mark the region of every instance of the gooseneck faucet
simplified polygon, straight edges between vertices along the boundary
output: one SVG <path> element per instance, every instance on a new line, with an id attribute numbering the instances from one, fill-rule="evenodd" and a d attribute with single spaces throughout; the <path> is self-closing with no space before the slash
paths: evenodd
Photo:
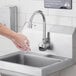
<path id="1" fill-rule="evenodd" d="M 51 49 L 50 46 L 50 42 L 49 38 L 50 40 L 49 36 L 49 32 L 48 31 L 47 38 L 46 37 L 46 20 L 44 15 L 42 11 L 40 10 L 37 11 L 35 11 L 31 17 L 29 21 L 29 27 L 32 28 L 33 27 L 32 24 L 33 19 L 35 15 L 40 14 L 42 16 L 43 22 L 43 38 L 42 43 L 43 44 L 39 45 L 39 50 L 44 51 L 47 49 Z"/>

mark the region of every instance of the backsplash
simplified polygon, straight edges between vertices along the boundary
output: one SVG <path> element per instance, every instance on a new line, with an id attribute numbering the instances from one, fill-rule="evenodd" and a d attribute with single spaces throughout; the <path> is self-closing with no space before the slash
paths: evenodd
<path id="1" fill-rule="evenodd" d="M 53 9 L 49 8 L 51 9 L 44 8 L 44 0 L 0 0 L 0 7 L 5 6 L 11 5 L 15 5 L 18 6 L 19 10 L 19 29 L 22 27 L 25 21 L 28 22 L 30 17 L 34 11 L 38 10 L 42 10 L 44 13 L 46 18 L 47 24 L 48 25 L 58 25 L 71 26 L 76 27 L 76 0 L 72 0 L 73 4 L 72 2 L 72 10 L 60 9 Z M 36 16 L 33 22 L 37 24 L 42 24 L 41 17 L 40 16 Z"/>

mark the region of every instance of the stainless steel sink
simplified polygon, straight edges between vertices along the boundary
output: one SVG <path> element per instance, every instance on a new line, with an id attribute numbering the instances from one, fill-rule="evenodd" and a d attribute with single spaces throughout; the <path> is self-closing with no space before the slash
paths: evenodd
<path id="1" fill-rule="evenodd" d="M 20 54 L 18 54 L 16 55 L 4 58 L 1 59 L 1 60 L 14 63 L 25 65 L 36 67 L 44 67 L 48 65 L 53 64 L 57 62 L 60 62 L 60 60 L 58 59 L 49 58 L 40 56 L 32 55 L 27 54 L 22 57 Z"/>
<path id="2" fill-rule="evenodd" d="M 5 74 L 9 73 L 11 76 L 11 74 L 14 75 L 18 74 L 16 75 L 19 76 L 19 72 L 21 76 L 23 76 L 25 74 L 37 76 L 45 76 L 51 73 L 52 72 L 57 71 L 55 70 L 61 69 L 57 67 L 60 67 L 59 64 L 61 65 L 61 63 L 66 61 L 67 59 L 66 58 L 56 57 L 52 55 L 51 56 L 45 55 L 47 56 L 43 55 L 39 55 L 31 53 L 26 53 L 22 55 L 20 52 L 16 52 L 18 53 L 14 53 L 6 55 L 2 57 L 0 57 L 0 71 Z"/>

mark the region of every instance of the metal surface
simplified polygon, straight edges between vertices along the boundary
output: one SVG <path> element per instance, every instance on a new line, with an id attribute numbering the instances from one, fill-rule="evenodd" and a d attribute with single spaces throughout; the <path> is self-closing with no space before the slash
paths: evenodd
<path id="1" fill-rule="evenodd" d="M 33 28 L 31 27 L 33 27 L 32 24 L 33 19 L 35 15 L 40 14 L 42 16 L 43 22 L 43 42 L 45 45 L 46 41 L 46 20 L 44 15 L 42 11 L 40 10 L 36 11 L 35 11 L 31 17 L 29 23 L 29 27 Z"/>
<path id="2" fill-rule="evenodd" d="M 10 25 L 12 30 L 16 32 L 18 32 L 18 9 L 15 5 L 14 7 L 10 7 Z"/>
<path id="3" fill-rule="evenodd" d="M 11 56 L 0 60 L 10 62 L 14 63 L 25 65 L 36 67 L 44 67 L 48 65 L 53 64 L 57 62 L 60 62 L 60 60 L 58 59 L 53 58 L 55 59 L 53 59 L 45 57 L 33 56 L 34 55 L 30 56 L 32 55 L 26 55 L 24 56 L 24 60 L 21 58 L 21 55 L 14 55 L 16 56 Z M 22 60 L 23 60 L 23 61 L 22 62 Z M 24 61 L 24 64 L 23 63 Z"/>
<path id="4" fill-rule="evenodd" d="M 39 50 L 42 51 L 46 51 L 47 49 L 52 50 L 51 45 L 48 39 L 51 39 L 47 37 L 51 37 L 49 36 L 49 32 L 46 38 L 46 20 L 44 15 L 42 11 L 41 10 L 35 11 L 31 17 L 29 23 L 29 27 L 32 28 L 33 27 L 32 24 L 33 19 L 35 15 L 40 14 L 42 16 L 43 22 L 43 36 L 42 43 L 43 44 L 39 45 Z"/>
<path id="5" fill-rule="evenodd" d="M 47 8 L 62 9 L 72 9 L 72 0 L 44 0 L 44 7 Z"/>
<path id="6" fill-rule="evenodd" d="M 2 57 L 0 57 L 0 72 L 5 75 L 16 76 L 21 76 L 19 75 L 24 76 L 47 76 L 47 75 L 55 72 L 61 69 L 67 67 L 65 66 L 70 66 L 72 64 L 70 59 L 65 58 L 61 58 L 52 56 L 53 57 L 48 57 L 44 55 L 43 56 L 41 55 L 35 55 L 35 53 L 25 53 L 24 57 L 25 61 L 24 59 L 24 64 L 22 64 L 21 56 L 20 53 L 22 52 L 17 52 L 19 53 L 14 53 L 6 55 Z"/>

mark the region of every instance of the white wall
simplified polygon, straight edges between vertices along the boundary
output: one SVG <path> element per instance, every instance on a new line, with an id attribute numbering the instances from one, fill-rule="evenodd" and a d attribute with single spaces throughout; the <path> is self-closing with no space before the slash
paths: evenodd
<path id="1" fill-rule="evenodd" d="M 76 27 L 76 0 L 71 1 L 73 2 L 73 6 L 72 10 L 68 10 L 64 9 L 60 10 L 62 9 L 48 9 L 44 8 L 44 1 L 42 0 L 0 0 L 0 7 L 6 6 L 15 5 L 19 7 L 19 29 L 22 27 L 25 21 L 28 22 L 29 18 L 34 11 L 38 10 L 42 10 L 44 13 L 46 17 L 47 23 L 47 25 L 51 26 L 52 25 L 60 25 L 71 26 Z M 74 66 L 68 69 L 64 70 L 60 72 L 61 75 L 59 76 L 76 76 L 76 65 L 74 65 Z M 34 23 L 38 24 L 42 24 L 42 20 L 41 20 L 39 15 L 38 17 L 36 16 L 38 18 L 35 18 Z"/>
<path id="2" fill-rule="evenodd" d="M 48 25 L 61 25 L 72 26 L 76 26 L 76 1 L 74 0 L 73 1 L 73 9 L 71 10 L 61 9 L 63 10 L 59 9 L 48 9 L 44 8 L 44 1 L 42 0 L 22 0 L 18 1 L 20 2 L 20 10 L 21 20 L 19 21 L 21 21 L 19 25 L 22 26 L 24 22 L 24 20 L 28 21 L 29 19 L 29 18 L 34 11 L 38 10 L 42 10 L 46 16 L 47 24 Z M 38 24 L 42 23 L 40 18 L 38 17 L 36 18 L 35 18 L 34 22 L 36 22 Z"/>
<path id="3" fill-rule="evenodd" d="M 23 26 L 23 24 L 24 22 L 29 20 L 29 18 L 34 11 L 38 10 L 42 10 L 44 13 L 46 17 L 47 23 L 47 25 L 61 25 L 70 26 L 74 26 L 75 28 L 76 24 L 76 1 L 74 0 L 73 1 L 73 6 L 72 10 L 60 9 L 50 9 L 44 8 L 44 0 L 0 0 L 0 7 L 5 6 L 17 5 L 19 8 L 19 27 Z M 34 22 L 38 24 L 41 24 L 42 22 L 40 18 L 40 16 L 36 18 L 35 18 Z"/>

